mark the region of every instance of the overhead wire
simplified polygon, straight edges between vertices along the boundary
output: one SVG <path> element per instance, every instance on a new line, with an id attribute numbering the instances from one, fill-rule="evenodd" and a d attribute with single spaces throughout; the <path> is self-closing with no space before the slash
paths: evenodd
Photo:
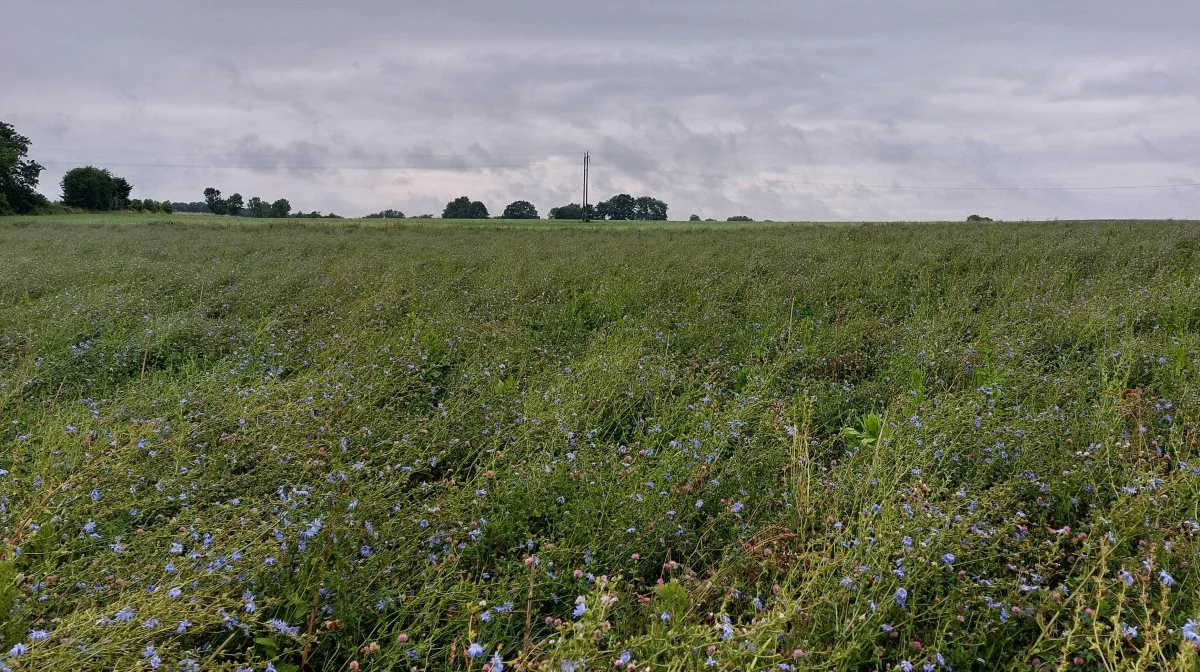
<path id="1" fill-rule="evenodd" d="M 285 163 L 235 163 L 129 162 L 91 161 L 91 164 L 123 168 L 310 171 L 405 171 L 412 170 L 445 172 L 528 168 L 538 165 L 538 161 L 494 163 L 473 163 L 465 155 L 413 154 L 408 158 L 425 158 L 433 160 L 428 163 L 415 162 L 388 164 L 321 164 L 289 165 Z M 1167 189 L 1186 189 L 1200 187 L 1200 181 L 1119 185 L 930 185 L 908 184 L 873 184 L 817 181 L 782 177 L 766 177 L 759 175 L 757 179 L 773 183 L 825 188 L 915 191 L 1024 192 L 1093 191 L 1113 191 Z M 648 173 L 705 179 L 739 179 L 738 175 L 727 173 L 705 173 L 674 170 L 650 169 Z M 575 157 L 578 153 L 508 153 L 509 157 L 535 157 L 543 159 L 556 159 Z M 45 159 L 38 162 L 49 165 L 86 165 L 90 162 L 58 159 Z M 260 158 L 288 158 L 291 154 L 256 154 Z M 209 153 L 185 153 L 185 156 L 216 156 Z M 124 153 L 137 154 L 136 149 Z"/>

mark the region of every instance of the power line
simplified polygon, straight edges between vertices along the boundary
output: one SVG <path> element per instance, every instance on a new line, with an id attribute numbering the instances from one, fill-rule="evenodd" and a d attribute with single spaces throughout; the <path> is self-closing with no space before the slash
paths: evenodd
<path id="1" fill-rule="evenodd" d="M 778 184 L 848 189 L 861 188 L 885 190 L 942 191 L 993 191 L 998 192 L 1015 191 L 1088 191 L 1129 190 L 1200 187 L 1200 182 L 1191 182 L 1125 185 L 1049 186 L 980 186 L 958 185 L 921 185 L 842 183 L 770 178 L 758 175 L 757 180 Z M 737 179 L 738 176 L 725 173 L 699 173 L 683 171 L 653 169 L 646 171 L 651 174 L 717 179 Z"/>
<path id="2" fill-rule="evenodd" d="M 304 153 L 303 151 L 283 152 L 241 151 L 174 151 L 166 152 L 162 149 L 114 149 L 92 148 L 85 151 L 103 155 L 160 155 L 168 153 L 178 156 L 199 156 L 221 158 L 233 156 L 294 158 Z M 451 159 L 458 159 L 468 155 L 463 152 L 448 153 L 430 152 L 401 152 L 405 158 Z M 505 150 L 501 153 L 506 157 L 575 157 L 579 152 L 514 152 Z M 358 160 L 372 157 L 351 153 L 325 154 L 325 158 Z M 54 155 L 68 154 L 76 151 L 80 148 L 51 148 L 39 147 L 39 151 Z"/>
<path id="3" fill-rule="evenodd" d="M 77 165 L 100 164 L 107 167 L 202 169 L 218 170 L 229 169 L 265 170 L 320 171 L 356 170 L 409 170 L 454 171 L 527 168 L 537 166 L 536 162 L 497 164 L 436 165 L 298 165 L 276 164 L 208 164 L 162 163 L 147 163 L 92 161 L 39 160 L 42 165 Z"/>
<path id="4" fill-rule="evenodd" d="M 94 161 L 89 163 L 124 168 L 239 170 L 286 171 L 398 171 L 409 170 L 458 172 L 463 171 L 528 168 L 536 167 L 540 162 L 498 163 L 471 164 L 465 161 L 460 165 L 403 164 L 381 165 L 303 165 L 234 163 L 224 164 L 200 163 L 171 163 Z M 827 188 L 914 191 L 1019 192 L 1112 191 L 1166 189 L 1200 187 L 1200 182 L 1184 182 L 1129 185 L 1037 186 L 993 186 L 882 184 L 843 183 L 773 178 L 758 176 L 756 180 L 779 184 Z M 726 173 L 696 173 L 683 171 L 651 169 L 648 174 L 727 180 L 740 177 Z M 530 153 L 509 155 L 548 158 L 560 158 L 573 156 L 569 154 Z M 38 162 L 49 165 L 86 165 L 88 161 L 48 160 Z M 432 159 L 458 159 L 461 155 L 430 155 L 412 155 Z M 590 153 L 585 159 L 590 165 Z"/>

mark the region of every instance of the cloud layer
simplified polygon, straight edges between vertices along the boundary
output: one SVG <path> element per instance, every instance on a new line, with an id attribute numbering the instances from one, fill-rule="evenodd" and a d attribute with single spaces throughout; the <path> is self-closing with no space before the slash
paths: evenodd
<path id="1" fill-rule="evenodd" d="M 14 29 L 0 45 L 0 115 L 33 140 L 33 156 L 47 166 L 41 189 L 53 198 L 62 172 L 85 162 L 109 167 L 135 184 L 135 196 L 198 201 L 204 186 L 268 198 L 288 197 L 297 208 L 359 214 L 386 208 L 438 213 L 447 200 L 466 193 L 498 213 L 510 200 L 529 199 L 542 210 L 580 198 L 580 153 L 592 151 L 592 196 L 646 192 L 669 202 L 672 218 L 741 214 L 770 219 L 959 219 L 975 212 L 1001 218 L 1200 217 L 1200 187 L 1112 188 L 1200 182 L 1200 47 L 1194 46 L 1200 6 L 1188 0 L 1005 2 L 847 0 L 803 3 L 769 0 L 612 0 L 588 5 L 551 0 L 435 3 L 360 1 L 341 7 L 319 2 L 167 3 L 133 0 L 112 6 L 67 0 L 54 3 L 20 3 L 4 13 Z"/>

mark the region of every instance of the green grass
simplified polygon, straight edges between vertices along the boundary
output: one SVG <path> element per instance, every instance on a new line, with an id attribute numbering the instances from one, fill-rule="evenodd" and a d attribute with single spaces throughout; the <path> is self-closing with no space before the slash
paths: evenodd
<path id="1" fill-rule="evenodd" d="M 262 221 L 186 216 L 0 218 L 0 669 L 210 669 L 345 670 L 480 669 L 498 653 L 506 669 L 866 669 L 1148 669 L 1198 669 L 1191 619 L 1200 618 L 1200 226 L 1186 222 L 838 225 L 638 223 L 620 226 L 498 222 Z"/>

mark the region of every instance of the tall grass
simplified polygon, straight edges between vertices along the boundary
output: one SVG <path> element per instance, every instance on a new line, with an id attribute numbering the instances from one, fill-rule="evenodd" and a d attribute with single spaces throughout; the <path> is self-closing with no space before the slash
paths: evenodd
<path id="1" fill-rule="evenodd" d="M 256 222 L 161 216 L 136 219 L 62 217 L 0 221 L 0 669 L 490 669 L 1196 669 L 1200 544 L 1200 228 L 1182 222 L 589 228 Z"/>

